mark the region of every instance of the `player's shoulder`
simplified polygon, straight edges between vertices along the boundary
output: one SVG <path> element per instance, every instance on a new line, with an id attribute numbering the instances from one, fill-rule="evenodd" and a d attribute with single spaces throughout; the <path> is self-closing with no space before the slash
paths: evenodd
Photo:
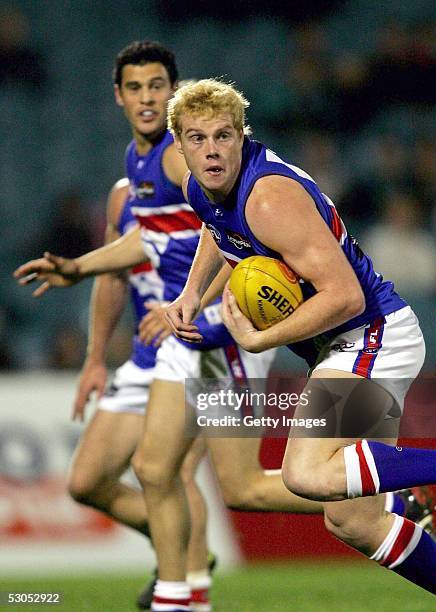
<path id="1" fill-rule="evenodd" d="M 167 178 L 174 184 L 178 186 L 182 186 L 183 180 L 187 170 L 187 166 L 183 155 L 178 151 L 174 142 L 173 142 L 167 146 L 163 153 L 162 160 L 162 164 L 163 170 Z"/>
<path id="2" fill-rule="evenodd" d="M 112 187 L 109 194 L 107 202 L 107 214 L 108 220 L 115 225 L 117 224 L 129 193 L 129 186 L 130 184 L 128 178 L 124 177 L 117 181 Z"/>

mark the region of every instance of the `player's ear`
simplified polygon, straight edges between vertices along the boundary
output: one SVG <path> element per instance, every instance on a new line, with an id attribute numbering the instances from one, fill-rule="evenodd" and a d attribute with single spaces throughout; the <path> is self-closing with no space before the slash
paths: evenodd
<path id="1" fill-rule="evenodd" d="M 116 83 L 114 86 L 114 92 L 116 104 L 121 107 L 125 106 L 121 95 L 120 88 Z"/>
<path id="2" fill-rule="evenodd" d="M 175 146 L 178 152 L 183 155 L 183 151 L 182 146 L 181 139 L 179 134 L 174 134 L 174 140 Z"/>

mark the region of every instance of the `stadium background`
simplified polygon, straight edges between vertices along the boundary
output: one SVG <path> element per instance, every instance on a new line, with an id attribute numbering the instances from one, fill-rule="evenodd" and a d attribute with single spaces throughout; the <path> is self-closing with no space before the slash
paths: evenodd
<path id="1" fill-rule="evenodd" d="M 436 230 L 434 151 L 435 10 L 430 1 L 311 0 L 304 3 L 262 2 L 179 2 L 151 0 L 44 2 L 22 0 L 0 7 L 0 207 L 2 218 L 0 312 L 0 530 L 2 589 L 9 588 L 17 577 L 36 590 L 47 589 L 59 572 L 86 574 L 108 570 L 127 577 L 117 581 L 73 581 L 62 586 L 69 609 L 126 609 L 154 560 L 140 539 L 68 501 L 63 492 L 65 470 L 81 428 L 68 422 L 75 381 L 84 354 L 90 281 L 67 292 L 52 292 L 41 301 L 32 301 L 28 290 L 17 288 L 9 274 L 19 264 L 46 249 L 73 257 L 101 243 L 104 224 L 105 197 L 112 184 L 123 175 L 123 154 L 130 135 L 125 119 L 113 102 L 111 74 L 115 54 L 133 39 L 154 38 L 175 50 L 182 79 L 221 75 L 236 82 L 252 102 L 248 115 L 255 136 L 308 171 L 335 202 L 348 227 L 418 313 L 427 341 L 426 374 L 432 374 L 436 360 L 436 329 L 432 320 L 435 291 L 434 241 Z M 225 573 L 217 582 L 217 611 L 370 609 L 428 610 L 430 601 L 426 595 L 367 563 L 360 563 L 344 547 L 325 535 L 320 520 L 272 515 L 225 513 L 206 467 L 200 477 L 208 483 L 212 504 L 211 540 L 220 552 Z M 111 346 L 109 361 L 114 368 L 129 354 L 130 320 L 126 315 Z M 302 364 L 281 351 L 274 372 L 302 373 Z M 266 467 L 278 467 L 282 445 L 277 442 L 262 449 Z M 291 566 L 238 569 L 246 560 L 279 560 Z M 361 585 L 371 579 L 370 595 Z M 232 596 L 238 607 L 223 603 Z M 354 590 L 352 605 L 344 599 Z"/>

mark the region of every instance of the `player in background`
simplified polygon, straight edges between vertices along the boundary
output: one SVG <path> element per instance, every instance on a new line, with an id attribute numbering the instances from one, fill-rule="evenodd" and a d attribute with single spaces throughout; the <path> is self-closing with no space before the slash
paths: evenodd
<path id="1" fill-rule="evenodd" d="M 176 80 L 153 44 L 143 42 L 129 47 L 119 55 L 115 79 L 118 104 L 122 104 L 133 131 L 134 141 L 128 148 L 128 171 L 132 192 L 130 202 L 143 225 L 143 229 L 136 228 L 113 243 L 75 260 L 68 260 L 51 256 L 24 265 L 15 274 L 20 278 L 33 271 L 45 283 L 33 293 L 41 296 L 50 286 L 68 286 L 87 275 L 128 268 L 147 260 L 144 250 L 144 243 L 165 283 L 165 298 L 174 299 L 184 286 L 197 244 L 200 226 L 185 202 L 180 187 L 187 166 L 177 152 L 166 128 L 166 105 L 175 88 Z M 176 599 L 174 589 L 184 597 L 185 561 L 189 518 L 186 513 L 183 490 L 179 486 L 177 474 L 186 452 L 187 443 L 184 433 L 184 405 L 183 382 L 185 377 L 200 376 L 199 365 L 207 359 L 209 351 L 198 351 L 195 345 L 183 345 L 170 337 L 158 352 L 159 380 L 153 383 L 146 419 L 147 439 L 161 441 L 153 449 L 153 457 L 149 460 L 144 453 L 137 453 L 136 470 L 143 486 L 151 482 L 160 504 L 154 528 L 159 537 L 153 539 L 158 555 L 160 581 L 157 591 L 167 600 Z M 322 511 L 321 503 L 300 499 L 285 489 L 278 471 L 264 471 L 259 464 L 258 455 L 260 440 L 252 438 L 209 439 L 208 443 L 226 503 L 236 509 L 314 513 Z M 159 191 L 176 190 L 174 204 L 153 201 Z M 229 370 L 220 353 L 214 357 L 217 364 L 221 364 L 221 376 Z M 177 231 L 187 232 L 185 241 L 180 240 L 181 235 L 172 233 L 173 222 Z M 180 228 L 180 223 L 186 223 L 186 218 L 193 226 Z M 260 363 L 260 371 L 265 377 L 265 364 Z M 155 174 L 156 168 L 163 169 L 164 176 Z M 168 583 L 178 583 L 175 588 L 167 587 Z M 233 353 L 240 360 L 239 351 Z M 248 362 L 249 369 L 253 372 L 253 366 Z"/>
<path id="2" fill-rule="evenodd" d="M 74 456 L 69 475 L 68 488 L 72 497 L 77 501 L 101 511 L 122 524 L 132 528 L 149 538 L 147 514 L 142 490 L 119 480 L 127 469 L 140 438 L 156 360 L 157 349 L 150 343 L 147 347 L 138 339 L 138 325 L 147 312 L 143 302 L 150 303 L 155 317 L 159 317 L 162 334 L 168 333 L 169 325 L 164 322 L 164 316 L 156 301 L 163 291 L 161 280 L 148 261 L 127 271 L 99 276 L 95 281 L 91 301 L 87 355 L 82 371 L 74 405 L 73 419 L 84 420 L 85 406 L 94 390 L 98 401 L 97 408 L 83 434 Z M 194 478 L 197 466 L 205 451 L 204 441 L 200 436 L 190 450 L 181 471 L 190 508 L 191 532 L 188 556 L 188 573 L 202 571 L 207 557 L 206 530 L 206 505 Z M 107 370 L 105 361 L 108 344 L 125 307 L 130 292 L 136 323 L 131 356 L 116 372 L 113 382 L 106 392 Z M 128 201 L 129 181 L 125 177 L 114 185 L 108 197 L 107 212 L 106 244 L 113 242 L 137 225 Z M 138 605 L 146 610 L 150 607 L 153 589 L 147 587 L 138 599 Z"/>
<path id="3" fill-rule="evenodd" d="M 399 413 L 411 382 L 418 374 L 424 361 L 425 347 L 417 319 L 410 307 L 394 291 L 393 284 L 375 273 L 371 261 L 347 233 L 332 203 L 306 172 L 284 161 L 264 146 L 244 135 L 246 99 L 231 86 L 216 80 L 207 79 L 179 90 L 168 106 L 169 126 L 191 172 L 183 183 L 187 199 L 207 227 L 213 226 L 223 239 L 214 241 L 213 233 L 204 229 L 188 282 L 181 296 L 168 310 L 169 319 L 179 337 L 198 341 L 200 336 L 192 322 L 203 294 L 214 277 L 223 267 L 255 254 L 279 257 L 303 279 L 304 302 L 291 316 L 266 330 L 258 332 L 240 310 L 230 290 L 226 286 L 223 299 L 223 314 L 226 325 L 239 345 L 254 353 L 285 344 L 307 360 L 312 370 L 305 391 L 317 390 L 317 380 L 327 381 L 332 391 L 343 398 L 342 379 L 367 380 L 365 388 L 371 395 L 371 409 L 377 406 L 380 416 L 375 433 L 377 440 L 301 437 L 296 429 L 291 430 L 283 465 L 283 477 L 288 489 L 306 498 L 326 502 L 324 511 L 326 526 L 336 536 L 381 564 L 431 592 L 436 592 L 436 544 L 422 528 L 405 518 L 385 511 L 383 502 L 378 493 L 436 482 L 436 451 L 394 447 L 399 427 Z M 228 238 L 229 232 L 237 232 L 246 239 L 243 251 L 236 249 Z M 339 352 L 333 348 L 337 342 L 349 342 L 350 350 Z M 310 409 L 321 414 L 326 407 L 315 399 Z M 294 416 L 305 417 L 305 408 L 300 404 Z"/>

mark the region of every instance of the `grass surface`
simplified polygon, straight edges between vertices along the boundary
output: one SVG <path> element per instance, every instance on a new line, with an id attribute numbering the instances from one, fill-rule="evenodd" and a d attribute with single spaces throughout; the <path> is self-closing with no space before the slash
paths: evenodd
<path id="1" fill-rule="evenodd" d="M 436 609 L 436 600 L 433 596 L 414 586 L 390 572 L 369 564 L 334 564 L 326 559 L 325 563 L 281 565 L 260 565 L 250 566 L 227 573 L 219 572 L 215 576 L 213 594 L 214 612 L 306 612 L 340 611 L 347 612 L 362 611 L 429 612 Z M 0 579 L 0 591 L 27 592 L 63 592 L 63 603 L 58 605 L 10 605 L 0 606 L 2 610 L 44 610 L 72 612 L 90 611 L 97 612 L 130 612 L 135 610 L 135 597 L 145 584 L 143 575 L 118 576 L 110 574 L 83 577 L 23 579 Z"/>

